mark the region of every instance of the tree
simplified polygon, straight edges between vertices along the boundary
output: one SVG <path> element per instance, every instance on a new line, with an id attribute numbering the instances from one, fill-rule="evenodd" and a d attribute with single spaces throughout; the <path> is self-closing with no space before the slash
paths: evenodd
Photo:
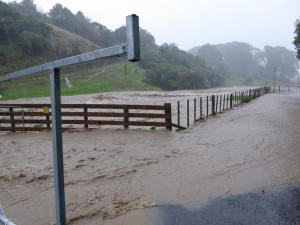
<path id="1" fill-rule="evenodd" d="M 217 86 L 221 85 L 224 80 L 222 75 L 217 73 L 209 67 L 207 67 L 204 61 L 186 52 L 181 50 L 174 44 L 168 44 L 166 43 L 160 46 L 155 45 L 142 54 L 142 61 L 138 64 L 142 67 L 146 69 L 147 81 L 152 84 L 160 87 L 165 90 L 188 89 L 197 89 Z M 150 37 L 143 40 L 148 40 L 150 45 L 154 39 Z"/>
<path id="2" fill-rule="evenodd" d="M 35 0 L 24 0 L 20 3 L 23 13 L 26 14 L 33 15 L 37 14 L 36 4 L 35 6 L 34 1 Z"/>
<path id="3" fill-rule="evenodd" d="M 260 63 L 260 58 L 262 54 L 260 50 L 255 48 L 251 45 L 247 43 L 239 42 L 232 42 L 230 43 L 215 45 L 221 54 L 223 58 L 223 62 L 225 66 L 227 75 L 242 76 L 246 77 L 247 76 L 253 77 L 261 74 L 262 69 L 262 65 Z"/>
<path id="4" fill-rule="evenodd" d="M 49 37 L 50 33 L 52 32 L 52 28 L 48 25 L 42 22 L 36 18 L 26 14 L 26 15 L 19 13 L 15 7 L 15 3 L 9 4 L 5 4 L 0 1 L 0 42 L 6 42 L 8 41 L 13 42 L 18 39 L 20 34 L 25 31 L 29 31 L 33 33 L 39 34 L 45 38 Z M 27 1 L 22 1 L 25 2 Z"/>
<path id="5" fill-rule="evenodd" d="M 68 8 L 64 7 L 59 3 L 58 3 L 50 10 L 49 15 L 50 18 L 52 23 L 57 26 L 65 29 L 69 31 L 74 32 L 74 30 L 77 28 L 72 27 L 72 21 L 74 21 L 75 17 L 75 16 Z"/>
<path id="6" fill-rule="evenodd" d="M 40 12 L 37 11 L 37 8 L 35 4 L 34 5 L 34 0 L 23 0 L 19 3 L 18 3 L 15 1 L 14 1 L 8 4 L 12 6 L 16 9 L 16 10 L 22 14 L 22 15 L 31 16 L 40 20 L 42 20 L 46 22 L 47 18 L 46 14 L 44 14 Z"/>
<path id="7" fill-rule="evenodd" d="M 293 44 L 295 45 L 297 52 L 297 57 L 300 61 L 300 19 L 298 19 L 295 24 L 295 32 L 296 36 L 294 38 Z"/>
<path id="8" fill-rule="evenodd" d="M 275 67 L 276 67 L 278 76 L 283 79 L 291 79 L 295 77 L 298 73 L 298 69 L 299 67 L 297 59 L 294 52 L 293 52 L 289 50 L 284 47 L 277 47 L 265 46 L 264 51 L 265 56 L 267 60 L 266 66 L 265 69 L 266 74 L 272 75 L 274 72 Z"/>
<path id="9" fill-rule="evenodd" d="M 216 71 L 221 74 L 225 74 L 225 65 L 223 61 L 223 58 L 221 54 L 218 49 L 213 45 L 207 44 L 199 48 L 196 55 L 205 61 L 205 63 Z"/>

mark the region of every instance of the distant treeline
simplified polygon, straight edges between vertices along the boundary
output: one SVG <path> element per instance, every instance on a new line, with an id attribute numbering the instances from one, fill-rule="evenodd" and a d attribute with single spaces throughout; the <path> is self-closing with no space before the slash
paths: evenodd
<path id="1" fill-rule="evenodd" d="M 298 74 L 299 65 L 295 52 L 289 50 L 284 47 L 278 47 L 265 46 L 263 51 L 247 43 L 237 42 L 231 42 L 231 43 L 212 45 L 208 44 L 188 50 L 191 53 L 205 61 L 207 65 L 211 67 L 220 74 L 224 74 L 226 77 L 237 76 L 246 77 L 249 85 L 255 79 L 264 77 L 270 80 L 276 74 L 277 79 L 287 80 L 295 78 Z"/>

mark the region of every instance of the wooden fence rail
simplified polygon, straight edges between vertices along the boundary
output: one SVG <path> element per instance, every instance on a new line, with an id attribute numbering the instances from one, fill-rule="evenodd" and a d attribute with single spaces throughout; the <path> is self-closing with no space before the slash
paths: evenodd
<path id="1" fill-rule="evenodd" d="M 92 128 L 107 125 L 113 126 L 117 125 L 122 126 L 127 129 L 131 126 L 162 127 L 172 131 L 171 103 L 166 103 L 163 105 L 128 105 L 106 104 L 62 104 L 62 121 L 63 129 L 78 128 L 82 127 L 86 128 Z M 51 104 L 0 104 L 0 131 L 10 131 L 14 132 L 19 131 L 38 131 L 47 129 L 51 129 Z"/>

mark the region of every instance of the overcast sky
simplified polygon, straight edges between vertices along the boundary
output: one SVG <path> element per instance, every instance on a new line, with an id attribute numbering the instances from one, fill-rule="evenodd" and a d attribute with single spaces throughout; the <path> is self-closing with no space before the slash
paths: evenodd
<path id="1" fill-rule="evenodd" d="M 137 14 L 140 18 L 140 26 L 145 29 L 153 35 L 159 45 L 165 42 L 170 43 L 175 43 L 180 49 L 187 50 L 196 46 L 203 45 L 207 43 L 213 44 L 217 44 L 235 41 L 247 42 L 261 49 L 266 45 L 277 46 L 284 46 L 291 50 L 295 50 L 292 43 L 294 36 L 294 24 L 297 18 L 300 18 L 300 0 L 174 0 L 170 1 L 162 0 L 108 0 L 104 1 L 86 0 L 35 0 L 34 2 L 42 12 L 47 12 L 58 2 L 71 10 L 75 15 L 78 11 L 82 11 L 85 16 L 104 25 L 108 28 L 113 30 L 125 24 L 125 17 L 130 14 Z M 8 2 L 11 0 L 4 0 Z"/>

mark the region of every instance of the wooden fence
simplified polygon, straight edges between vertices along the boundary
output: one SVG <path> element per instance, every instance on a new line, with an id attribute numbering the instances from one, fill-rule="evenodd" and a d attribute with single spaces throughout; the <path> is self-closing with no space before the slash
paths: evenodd
<path id="1" fill-rule="evenodd" d="M 80 128 L 93 128 L 106 125 L 113 126 L 117 125 L 122 126 L 127 129 L 131 126 L 162 127 L 164 127 L 168 130 L 172 130 L 171 103 L 166 103 L 163 105 L 126 105 L 104 104 L 62 104 L 62 121 L 63 129 Z M 10 131 L 14 132 L 19 131 L 38 131 L 47 129 L 51 129 L 51 104 L 0 104 L 0 131 Z"/>

